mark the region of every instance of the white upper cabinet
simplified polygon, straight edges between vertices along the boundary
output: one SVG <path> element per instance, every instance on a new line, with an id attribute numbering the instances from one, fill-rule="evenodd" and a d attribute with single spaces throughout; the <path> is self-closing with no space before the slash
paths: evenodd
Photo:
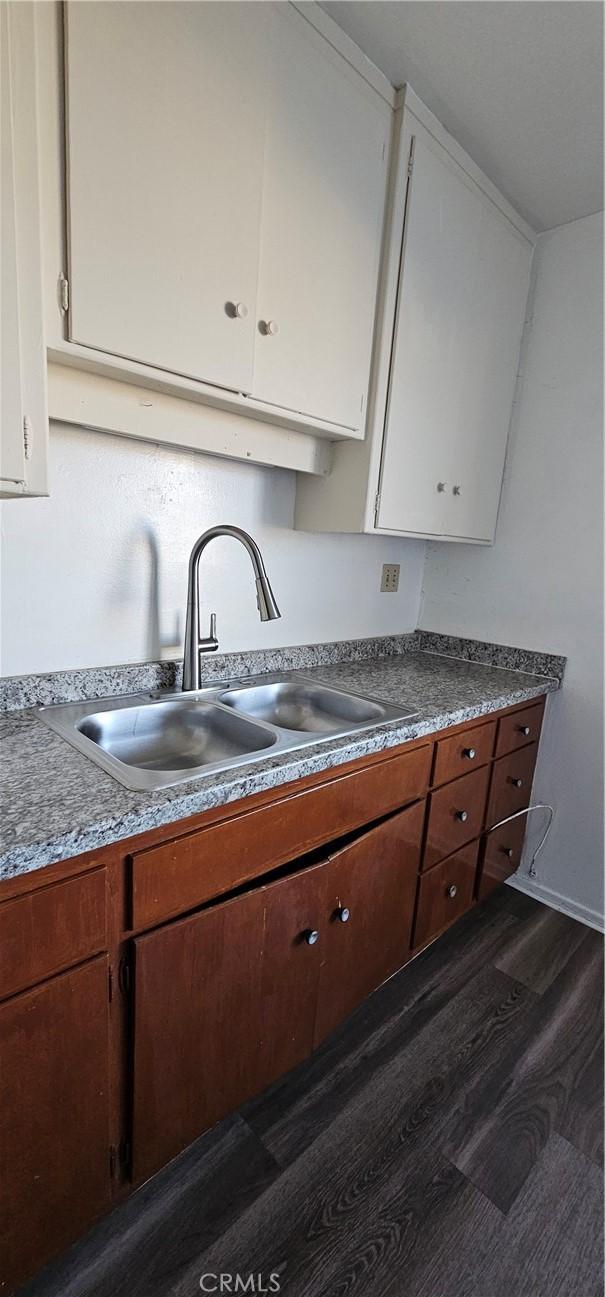
<path id="1" fill-rule="evenodd" d="M 69 277 L 70 284 L 69 337 L 73 342 L 234 390 L 249 392 L 252 384 L 267 80 L 267 39 L 264 4 L 249 3 L 127 2 L 75 2 L 66 5 Z"/>
<path id="2" fill-rule="evenodd" d="M 271 75 L 268 107 L 253 395 L 263 402 L 296 410 L 315 418 L 353 429 L 362 429 L 365 422 L 391 121 L 376 96 L 300 16 L 285 5 L 271 9 Z"/>
<path id="3" fill-rule="evenodd" d="M 302 422 L 336 427 L 340 434 L 363 436 L 386 186 L 386 156 L 392 113 L 385 101 L 294 8 L 270 3 L 92 2 L 74 0 L 66 5 L 67 193 L 69 272 L 69 342 L 195 381 L 244 397 L 240 407 L 260 417 L 282 410 Z"/>
<path id="4" fill-rule="evenodd" d="M 331 477 L 318 482 L 299 482 L 295 525 L 303 529 L 381 532 L 490 543 L 494 537 L 528 292 L 533 234 L 410 90 L 406 90 L 392 183 L 390 237 L 384 266 L 373 401 L 367 441 L 363 446 L 337 446 Z"/>
<path id="5" fill-rule="evenodd" d="M 1 151 L 0 340 L 0 497 L 47 495 L 47 458 L 48 424 L 41 265 L 36 88 L 32 54 L 35 50 L 32 4 L 25 0 L 15 3 L 0 2 L 0 92 Z"/>
<path id="6" fill-rule="evenodd" d="M 405 241 L 400 279 L 390 384 L 379 487 L 377 528 L 491 541 L 494 533 L 528 287 L 531 248 L 437 141 L 418 124 L 411 140 L 412 172 L 409 183 Z"/>

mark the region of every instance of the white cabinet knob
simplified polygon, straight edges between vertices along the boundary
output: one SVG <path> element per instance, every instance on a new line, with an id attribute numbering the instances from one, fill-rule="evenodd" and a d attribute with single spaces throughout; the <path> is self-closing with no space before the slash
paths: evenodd
<path id="1" fill-rule="evenodd" d="M 265 336 L 275 336 L 279 331 L 277 323 L 272 320 L 261 320 L 259 323 L 259 331 Z"/>
<path id="2" fill-rule="evenodd" d="M 236 302 L 228 301 L 225 305 L 225 312 L 229 318 L 236 319 L 245 319 L 248 314 L 248 307 L 242 302 Z"/>
<path id="3" fill-rule="evenodd" d="M 440 494 L 445 492 L 447 487 L 447 483 L 441 481 L 437 483 L 437 490 Z"/>

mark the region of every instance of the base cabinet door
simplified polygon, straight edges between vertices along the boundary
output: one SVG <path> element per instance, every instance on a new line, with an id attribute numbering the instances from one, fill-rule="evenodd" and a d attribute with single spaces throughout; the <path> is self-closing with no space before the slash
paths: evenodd
<path id="1" fill-rule="evenodd" d="M 300 1062 L 370 992 L 405 962 L 409 952 L 424 813 L 423 801 L 400 812 L 294 872 L 135 939 L 133 1130 L 133 1176 L 138 1181 L 154 1172 L 200 1134 Z"/>
<path id="2" fill-rule="evenodd" d="M 309 935 L 319 928 L 325 867 L 320 865 L 208 909 L 135 940 L 133 1172 L 136 1181 L 152 1173 L 203 1132 L 301 1060 L 312 1049 L 320 947 Z"/>
<path id="3" fill-rule="evenodd" d="M 343 848 L 330 859 L 327 881 L 324 952 L 321 969 L 314 1044 L 318 1044 L 367 995 L 405 963 L 409 953 L 424 814 L 423 801 L 391 817 Z"/>
<path id="4" fill-rule="evenodd" d="M 110 1205 L 108 1076 L 108 973 L 105 955 L 0 1004 L 0 1292 L 9 1292 L 70 1242 Z"/>

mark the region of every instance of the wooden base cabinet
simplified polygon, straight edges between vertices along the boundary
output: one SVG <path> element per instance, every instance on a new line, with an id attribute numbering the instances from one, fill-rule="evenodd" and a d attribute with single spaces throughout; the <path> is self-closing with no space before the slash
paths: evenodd
<path id="1" fill-rule="evenodd" d="M 518 867 L 526 819 L 494 827 L 499 819 L 529 804 L 544 701 L 535 701 L 296 782 L 56 865 L 31 876 L 0 883 L 0 1297 L 6 1297 L 113 1205 L 216 1122 L 297 1065 L 368 995 Z"/>
<path id="2" fill-rule="evenodd" d="M 110 1206 L 109 1131 L 108 969 L 105 955 L 3 1002 L 0 1012 L 0 1293 L 9 1293 L 27 1274 L 26 1266 L 36 1269 L 86 1228 L 91 1221 Z"/>
<path id="3" fill-rule="evenodd" d="M 364 997 L 401 966 L 408 956 L 424 813 L 423 803 L 416 803 L 349 841 L 320 861 L 135 940 L 133 1172 L 136 1181 L 152 1173 L 206 1129 L 303 1060 L 311 1051 Z"/>

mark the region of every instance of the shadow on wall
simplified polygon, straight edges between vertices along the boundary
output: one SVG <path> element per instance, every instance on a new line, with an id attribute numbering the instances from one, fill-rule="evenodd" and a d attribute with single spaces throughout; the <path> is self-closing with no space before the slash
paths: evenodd
<path id="1" fill-rule="evenodd" d="M 155 661 L 179 657 L 182 653 L 182 620 L 180 610 L 174 614 L 174 624 L 171 629 L 161 628 L 161 565 L 160 544 L 157 530 L 148 519 L 140 519 L 132 529 L 125 541 L 115 593 L 119 603 L 128 605 L 133 597 L 133 585 L 139 582 L 141 570 L 147 570 L 148 576 L 147 593 L 145 600 L 145 659 Z"/>
<path id="2" fill-rule="evenodd" d="M 141 539 L 146 543 L 149 560 L 149 582 L 147 608 L 146 651 L 149 660 L 158 660 L 180 656 L 182 648 L 181 614 L 176 612 L 173 630 L 162 632 L 160 617 L 161 569 L 160 549 L 157 532 L 149 522 L 143 522 L 139 530 Z"/>

